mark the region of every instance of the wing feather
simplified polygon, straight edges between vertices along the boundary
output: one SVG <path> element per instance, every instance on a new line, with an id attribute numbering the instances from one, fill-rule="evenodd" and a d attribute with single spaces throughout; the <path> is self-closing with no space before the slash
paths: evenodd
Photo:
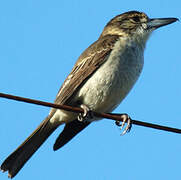
<path id="1" fill-rule="evenodd" d="M 79 58 L 71 72 L 64 82 L 58 93 L 56 98 L 55 103 L 60 104 L 69 104 L 69 103 L 72 98 L 72 97 L 81 87 L 92 74 L 106 61 L 113 48 L 115 43 L 118 38 L 117 36 L 107 36 L 109 37 L 102 38 L 97 41 L 91 45 L 88 49 L 87 48 Z M 76 118 L 75 120 L 70 122 L 66 124 L 63 131 L 61 132 L 54 145 L 54 150 L 56 150 L 62 147 L 63 146 L 73 138 L 81 131 L 87 127 L 90 123 L 89 122 L 85 123 L 79 122 Z M 51 112 L 56 111 L 54 108 Z"/>
<path id="2" fill-rule="evenodd" d="M 64 82 L 59 91 L 55 100 L 55 103 L 60 104 L 68 104 L 68 103 L 71 98 L 77 91 L 96 70 L 106 61 L 110 54 L 114 46 L 114 45 L 118 38 L 118 36 L 107 36 L 98 40 L 85 50 L 79 58 L 71 72 Z"/>

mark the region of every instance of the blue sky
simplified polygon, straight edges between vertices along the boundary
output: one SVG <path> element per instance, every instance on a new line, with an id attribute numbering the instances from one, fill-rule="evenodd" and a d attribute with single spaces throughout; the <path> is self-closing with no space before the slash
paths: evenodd
<path id="1" fill-rule="evenodd" d="M 83 50 L 98 38 L 105 24 L 114 16 L 129 10 L 138 10 L 147 13 L 149 17 L 175 17 L 180 18 L 180 10 L 181 4 L 179 0 L 168 0 L 146 1 L 141 0 L 124 2 L 119 0 L 105 1 L 74 1 L 56 0 L 48 1 L 38 0 L 0 1 L 0 57 L 1 61 L 0 80 L 0 92 L 6 93 L 53 102 L 60 85 L 68 74 L 76 60 Z M 181 144 L 181 135 L 172 133 L 164 132 L 143 127 L 133 126 L 131 132 L 121 137 L 120 132 L 113 122 L 105 119 L 100 122 L 94 123 L 81 133 L 59 151 L 54 152 L 52 148 L 55 140 L 62 128 L 61 126 L 43 145 L 29 161 L 15 178 L 19 180 L 42 179 L 46 180 L 53 179 L 60 179 L 67 180 L 71 179 L 86 180 L 133 180 L 150 179 L 180 180 Z M 121 113 L 127 113 L 134 119 L 180 128 L 181 124 L 180 111 L 181 103 L 181 85 L 180 81 L 181 73 L 180 46 L 180 21 L 171 25 L 161 28 L 152 34 L 145 51 L 145 66 L 140 78 L 128 96 L 114 112 Z M 49 112 L 49 108 L 0 99 L 0 140 L 1 144 L 0 153 L 0 163 L 4 160 L 38 125 Z M 7 180 L 7 174 L 0 173 L 0 180 Z"/>

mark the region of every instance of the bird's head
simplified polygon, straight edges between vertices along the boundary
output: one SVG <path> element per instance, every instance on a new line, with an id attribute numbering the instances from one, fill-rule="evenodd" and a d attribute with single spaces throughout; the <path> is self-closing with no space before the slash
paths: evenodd
<path id="1" fill-rule="evenodd" d="M 111 20 L 108 23 L 105 27 L 101 35 L 102 38 L 102 36 L 111 35 L 119 35 L 119 36 L 132 38 L 145 43 L 151 33 L 152 32 L 156 29 L 163 26 L 170 24 L 178 20 L 177 18 L 158 18 L 152 19 L 148 17 L 145 13 L 136 11 L 130 11 L 119 15 L 115 17 Z"/>

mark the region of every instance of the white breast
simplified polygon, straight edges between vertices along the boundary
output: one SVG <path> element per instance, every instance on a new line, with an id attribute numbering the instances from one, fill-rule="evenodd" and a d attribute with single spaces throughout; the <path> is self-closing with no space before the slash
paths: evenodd
<path id="1" fill-rule="evenodd" d="M 77 94 L 76 98 L 80 98 L 83 100 L 83 104 L 85 104 L 93 110 L 100 112 L 110 112 L 116 108 L 125 97 L 131 89 L 140 75 L 143 65 L 143 49 L 135 44 L 129 42 L 125 39 L 121 39 L 116 42 L 115 46 L 106 62 L 91 76 Z"/>

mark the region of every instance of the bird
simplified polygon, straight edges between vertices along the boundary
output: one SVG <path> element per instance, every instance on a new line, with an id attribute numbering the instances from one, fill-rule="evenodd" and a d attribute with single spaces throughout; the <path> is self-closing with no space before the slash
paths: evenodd
<path id="1" fill-rule="evenodd" d="M 150 18 L 143 12 L 133 10 L 117 15 L 107 23 L 98 39 L 85 50 L 79 57 L 72 70 L 63 83 L 54 101 L 57 104 L 68 105 L 83 108 L 84 113 L 79 114 L 58 109 L 52 108 L 48 115 L 31 135 L 11 154 L 7 157 L 1 165 L 0 168 L 3 172 L 8 171 L 8 177 L 12 178 L 17 175 L 17 174 L 25 164 L 44 142 L 60 125 L 65 124 L 64 128 L 56 140 L 53 149 L 57 150 L 67 143 L 80 132 L 93 122 L 101 119 L 102 118 L 92 117 L 90 112 L 92 111 L 108 113 L 112 112 L 122 101 L 130 91 L 141 74 L 144 62 L 144 52 L 146 45 L 146 43 L 153 31 L 163 26 L 176 22 L 178 19 L 173 17 L 167 18 Z M 127 120 L 129 120 L 129 116 L 125 116 L 123 124 Z"/>

